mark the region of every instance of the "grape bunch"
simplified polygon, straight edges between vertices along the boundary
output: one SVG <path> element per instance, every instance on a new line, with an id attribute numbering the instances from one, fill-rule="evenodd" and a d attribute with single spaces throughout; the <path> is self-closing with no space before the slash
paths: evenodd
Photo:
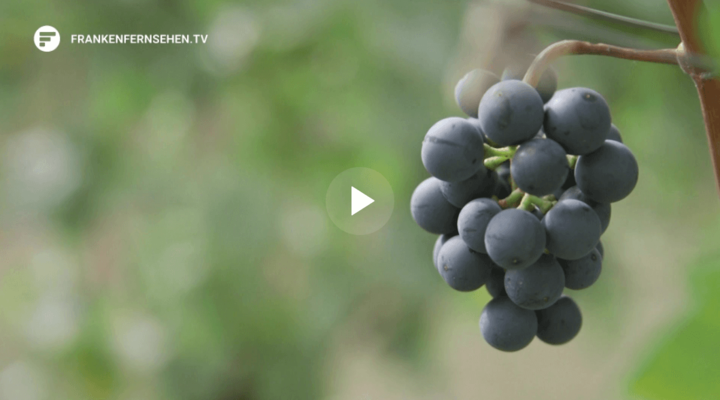
<path id="1" fill-rule="evenodd" d="M 552 69 L 545 71 L 536 89 L 520 80 L 522 76 L 507 68 L 501 79 L 483 69 L 470 72 L 456 85 L 455 99 L 468 118 L 452 117 L 441 120 L 429 129 L 422 144 L 421 159 L 431 176 L 418 185 L 411 198 L 411 213 L 417 224 L 427 231 L 439 235 L 434 247 L 433 258 L 436 269 L 450 287 L 461 292 L 474 291 L 485 285 L 493 299 L 485 306 L 480 318 L 480 331 L 490 346 L 503 351 L 516 351 L 525 347 L 537 336 L 541 341 L 554 345 L 564 344 L 574 338 L 581 328 L 582 316 L 574 300 L 563 294 L 564 289 L 580 290 L 592 286 L 600 277 L 604 253 L 600 239 L 610 223 L 611 204 L 630 195 L 638 180 L 638 165 L 632 153 L 623 143 L 618 129 L 612 124 L 609 107 L 603 97 L 593 90 L 579 87 L 557 90 L 557 77 Z"/>

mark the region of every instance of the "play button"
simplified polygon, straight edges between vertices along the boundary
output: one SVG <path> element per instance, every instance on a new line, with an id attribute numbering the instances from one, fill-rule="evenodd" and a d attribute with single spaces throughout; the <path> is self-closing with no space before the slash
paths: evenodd
<path id="1" fill-rule="evenodd" d="M 328 189 L 326 197 L 326 206 L 329 217 L 337 227 L 346 232 L 357 235 L 363 235 L 375 232 L 382 228 L 388 221 L 394 208 L 394 195 L 391 187 L 387 180 L 377 171 L 367 168 L 353 168 L 343 172 L 333 179 Z"/>
<path id="2" fill-rule="evenodd" d="M 371 198 L 353 187 L 351 187 L 351 215 L 355 215 L 358 212 L 362 210 L 374 202 L 374 199 Z"/>

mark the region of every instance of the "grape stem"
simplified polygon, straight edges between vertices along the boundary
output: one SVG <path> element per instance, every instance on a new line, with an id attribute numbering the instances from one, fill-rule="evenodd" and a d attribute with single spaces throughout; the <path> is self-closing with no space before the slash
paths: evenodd
<path id="1" fill-rule="evenodd" d="M 578 156 L 572 155 L 567 155 L 567 157 L 570 169 L 573 170 L 574 170 L 578 159 Z"/>
<path id="2" fill-rule="evenodd" d="M 533 210 L 535 206 L 532 201 L 532 196 L 526 193 L 525 192 L 522 199 L 520 204 L 517 208 L 524 210 L 529 212 Z"/>
<path id="3" fill-rule="evenodd" d="M 600 43 L 592 43 L 584 41 L 574 40 L 563 40 L 550 45 L 537 55 L 524 76 L 523 81 L 534 87 L 536 87 L 542 75 L 552 62 L 558 58 L 565 55 L 599 55 L 632 60 L 678 65 L 677 49 L 645 50 L 626 48 Z"/>
<path id="4" fill-rule="evenodd" d="M 554 195 L 550 194 L 552 195 L 548 195 L 541 198 L 544 200 L 546 200 L 552 202 L 556 202 L 557 200 Z"/>
<path id="5" fill-rule="evenodd" d="M 499 200 L 498 203 L 503 209 L 518 207 L 517 208 L 528 211 L 532 211 L 535 206 L 537 206 L 543 214 L 548 212 L 553 207 L 556 202 L 552 195 L 541 198 L 526 193 L 520 189 L 515 189 L 509 196 L 504 199 Z"/>
<path id="6" fill-rule="evenodd" d="M 674 26 L 666 25 L 637 19 L 602 11 L 579 5 L 561 1 L 553 0 L 527 0 L 531 3 L 572 13 L 579 15 L 606 21 L 624 24 L 628 26 L 642 28 L 670 34 L 678 35 L 678 29 Z"/>
<path id="7" fill-rule="evenodd" d="M 504 156 L 508 158 L 512 158 L 517 150 L 517 146 L 509 146 L 501 148 L 496 148 L 491 146 L 487 144 L 484 144 L 484 149 L 486 158 L 489 157 L 500 156 Z"/>
<path id="8" fill-rule="evenodd" d="M 510 158 L 503 156 L 496 156 L 494 157 L 490 157 L 485 159 L 484 162 L 485 167 L 490 170 L 494 170 L 496 169 Z"/>
<path id="9" fill-rule="evenodd" d="M 491 146 L 487 144 L 484 144 L 484 151 L 485 157 L 484 164 L 487 169 L 494 170 L 498 168 L 502 164 L 506 161 L 512 158 L 517 150 L 517 146 L 511 146 L 500 148 L 496 148 Z"/>
<path id="10" fill-rule="evenodd" d="M 700 0 L 667 0 L 680 35 L 682 42 L 678 52 L 681 67 L 694 81 L 699 97 L 716 180 L 716 185 L 720 190 L 720 79 L 693 64 L 693 60 L 704 57 L 707 53 L 700 39 L 698 19 L 704 3 Z"/>
<path id="11" fill-rule="evenodd" d="M 509 196 L 504 199 L 499 200 L 498 203 L 500 207 L 504 209 L 518 206 L 523 198 L 525 194 L 521 189 L 515 189 Z"/>
<path id="12" fill-rule="evenodd" d="M 535 206 L 544 214 L 548 212 L 556 203 L 556 201 L 547 200 L 542 198 L 525 193 L 520 204 L 519 208 L 528 211 L 532 211 Z"/>
<path id="13" fill-rule="evenodd" d="M 550 195 L 545 197 L 541 199 L 533 196 L 534 198 L 533 200 L 535 205 L 539 208 L 542 213 L 545 214 L 551 209 L 552 209 L 557 202 L 557 201 L 554 196 Z"/>

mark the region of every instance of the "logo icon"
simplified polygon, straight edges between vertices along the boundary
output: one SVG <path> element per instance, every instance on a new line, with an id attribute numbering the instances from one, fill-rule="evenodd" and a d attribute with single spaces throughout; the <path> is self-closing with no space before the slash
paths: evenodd
<path id="1" fill-rule="evenodd" d="M 50 52 L 54 50 L 59 46 L 60 42 L 60 34 L 54 27 L 50 26 L 43 26 L 36 31 L 34 37 L 34 43 L 38 49 L 44 52 Z"/>

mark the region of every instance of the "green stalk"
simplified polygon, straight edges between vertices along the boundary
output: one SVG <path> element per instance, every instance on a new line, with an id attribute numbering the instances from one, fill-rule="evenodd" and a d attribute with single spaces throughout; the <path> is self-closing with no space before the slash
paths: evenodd
<path id="1" fill-rule="evenodd" d="M 509 196 L 504 199 L 499 200 L 498 203 L 503 209 L 515 207 L 521 202 L 525 193 L 519 189 L 515 189 Z"/>
<path id="2" fill-rule="evenodd" d="M 517 146 L 509 146 L 500 148 L 496 148 L 489 145 L 485 143 L 484 145 L 485 155 L 486 158 L 491 157 L 503 156 L 507 158 L 512 158 L 517 150 Z"/>
<path id="3" fill-rule="evenodd" d="M 578 158 L 578 156 L 571 155 L 567 155 L 567 157 L 570 169 L 573 169 L 574 171 Z"/>
<path id="4" fill-rule="evenodd" d="M 495 156 L 484 159 L 484 163 L 485 167 L 490 170 L 494 170 L 498 168 L 498 167 L 509 159 L 508 157 L 502 156 Z"/>
<path id="5" fill-rule="evenodd" d="M 534 208 L 535 207 L 532 198 L 535 197 L 526 193 L 525 193 L 519 206 L 517 207 L 520 209 L 531 212 Z"/>
<path id="6" fill-rule="evenodd" d="M 544 214 L 548 212 L 557 202 L 549 199 L 540 198 L 523 192 L 519 189 L 518 189 L 512 193 L 522 193 L 521 202 L 520 200 L 518 208 L 529 212 L 533 210 L 535 206 Z M 550 197 L 554 198 L 554 196 L 545 196 Z M 507 202 L 509 208 L 509 202 Z"/>

